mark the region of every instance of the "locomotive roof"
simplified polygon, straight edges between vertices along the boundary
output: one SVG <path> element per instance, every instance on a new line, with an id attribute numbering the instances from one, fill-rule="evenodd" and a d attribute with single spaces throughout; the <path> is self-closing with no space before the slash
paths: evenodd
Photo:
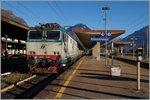
<path id="1" fill-rule="evenodd" d="M 84 45 L 82 43 L 76 34 L 76 33 L 71 30 L 72 31 L 68 30 L 67 30 L 62 27 L 61 28 L 62 32 L 63 31 L 71 37 L 80 44 L 80 47 L 81 45 L 83 49 L 85 49 Z"/>
<path id="2" fill-rule="evenodd" d="M 44 25 L 42 26 L 31 27 L 30 30 L 39 30 L 37 31 L 46 30 L 60 30 L 64 32 L 66 34 L 67 34 L 76 41 L 79 43 L 77 44 L 80 44 L 81 49 L 85 49 L 84 45 L 82 43 L 76 34 L 77 33 L 75 33 L 72 31 L 68 30 L 63 27 L 58 26 L 60 27 L 44 27 Z"/>

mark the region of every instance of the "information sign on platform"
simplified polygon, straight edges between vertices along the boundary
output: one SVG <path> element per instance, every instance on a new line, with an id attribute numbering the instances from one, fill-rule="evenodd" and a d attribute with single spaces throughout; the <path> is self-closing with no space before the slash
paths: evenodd
<path id="1" fill-rule="evenodd" d="M 110 39 L 108 38 L 91 38 L 91 40 L 89 41 L 93 42 L 97 42 L 108 41 Z"/>

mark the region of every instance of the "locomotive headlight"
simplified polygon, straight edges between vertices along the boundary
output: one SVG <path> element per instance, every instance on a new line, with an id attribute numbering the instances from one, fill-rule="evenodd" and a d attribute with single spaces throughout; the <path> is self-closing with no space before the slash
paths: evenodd
<path id="1" fill-rule="evenodd" d="M 34 60 L 35 59 L 38 57 L 34 56 Z"/>
<path id="2" fill-rule="evenodd" d="M 66 64 L 62 64 L 62 66 L 66 66 Z"/>

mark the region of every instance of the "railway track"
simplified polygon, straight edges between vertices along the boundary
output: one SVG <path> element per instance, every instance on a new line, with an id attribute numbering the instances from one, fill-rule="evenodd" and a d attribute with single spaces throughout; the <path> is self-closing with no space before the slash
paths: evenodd
<path id="1" fill-rule="evenodd" d="M 37 83 L 44 79 L 44 76 L 33 75 L 33 76 L 27 78 L 18 82 L 7 87 L 2 89 L 1 92 L 1 98 L 4 99 L 11 99 L 16 97 L 20 95 L 26 91 L 27 91 L 31 88 L 36 84 L 39 84 Z"/>
<path id="2" fill-rule="evenodd" d="M 15 99 L 29 99 L 33 97 L 46 86 L 52 81 L 56 78 L 56 75 L 52 74 L 50 75 L 47 77 L 46 77 L 41 81 L 37 84 L 34 85 L 34 86 L 27 90 L 22 93 L 14 98 Z"/>
<path id="3" fill-rule="evenodd" d="M 127 63 L 134 65 L 137 65 L 137 61 L 135 60 L 128 59 L 119 57 L 115 57 L 114 61 L 115 60 L 117 60 Z M 143 62 L 141 62 L 141 67 L 148 69 L 149 69 L 149 63 Z M 103 56 L 105 57 L 105 55 L 100 55 Z M 109 57 L 110 59 L 112 58 L 110 57 Z"/>
<path id="4" fill-rule="evenodd" d="M 33 75 L 32 78 L 30 77 L 26 79 L 11 85 L 1 90 L 1 98 L 4 99 L 30 99 L 32 98 L 46 86 L 60 75 L 67 70 L 70 66 L 66 67 L 65 66 L 59 74 L 51 74 L 41 75 L 43 74 L 39 75 Z M 77 61 L 80 59 L 75 60 Z"/>
<path id="5" fill-rule="evenodd" d="M 1 89 L 1 93 L 3 93 L 7 91 L 8 91 L 16 86 L 21 84 L 32 79 L 36 77 L 36 75 L 32 75 L 34 76 L 31 76 L 27 78 L 16 83 L 8 86 L 4 88 Z"/>
<path id="6" fill-rule="evenodd" d="M 21 94 L 15 97 L 15 99 L 30 99 L 34 97 L 36 94 L 37 96 L 37 92 L 38 93 L 51 82 L 57 78 L 57 77 L 64 72 L 66 71 L 64 70 L 66 70 L 70 67 L 67 67 L 63 69 L 60 73 L 60 74 L 51 74 L 45 78 L 37 84 L 35 85 L 31 88 L 26 91 L 25 91 Z"/>
<path id="7" fill-rule="evenodd" d="M 137 61 L 128 59 L 118 57 L 115 59 L 121 61 L 135 65 L 137 65 Z M 149 69 L 149 63 L 141 62 L 141 67 L 148 69 Z"/>
<path id="8" fill-rule="evenodd" d="M 30 77 L 25 79 L 25 80 L 20 81 L 15 84 L 13 84 L 1 90 L 1 95 L 2 99 L 13 99 L 11 98 L 16 99 L 30 99 L 32 98 L 46 86 L 55 79 L 61 74 L 67 69 L 69 68 L 67 67 L 63 69 L 60 73 L 60 74 L 56 74 L 40 75 L 34 75 Z"/>

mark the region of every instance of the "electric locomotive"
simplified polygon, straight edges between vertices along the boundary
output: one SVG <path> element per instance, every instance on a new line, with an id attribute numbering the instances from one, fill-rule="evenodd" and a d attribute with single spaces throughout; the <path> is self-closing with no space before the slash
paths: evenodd
<path id="1" fill-rule="evenodd" d="M 78 58 L 82 55 L 82 49 L 81 51 L 78 47 L 78 42 L 71 36 L 69 32 L 64 29 L 66 28 L 61 27 L 59 24 L 55 23 L 49 23 L 45 24 L 41 24 L 41 26 L 32 27 L 28 32 L 26 45 L 27 49 L 27 53 L 28 65 L 32 73 L 59 73 L 63 68 L 72 64 Z"/>

